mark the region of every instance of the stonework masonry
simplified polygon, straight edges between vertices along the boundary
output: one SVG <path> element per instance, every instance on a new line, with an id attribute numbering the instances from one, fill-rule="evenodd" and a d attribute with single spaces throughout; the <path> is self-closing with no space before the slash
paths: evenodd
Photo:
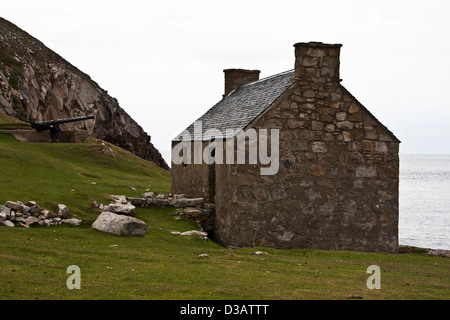
<path id="1" fill-rule="evenodd" d="M 246 128 L 279 128 L 279 140 L 280 165 L 277 175 L 259 175 L 261 164 L 229 164 L 173 166 L 173 193 L 185 193 L 191 196 L 205 196 L 204 192 L 209 190 L 209 197 L 214 196 L 215 208 L 214 237 L 229 247 L 247 247 L 258 246 L 282 248 L 308 248 L 328 250 L 377 251 L 393 253 L 398 253 L 398 230 L 399 140 L 341 85 L 339 77 L 339 52 L 341 45 L 328 45 L 314 42 L 295 44 L 296 62 L 292 85 Z"/>

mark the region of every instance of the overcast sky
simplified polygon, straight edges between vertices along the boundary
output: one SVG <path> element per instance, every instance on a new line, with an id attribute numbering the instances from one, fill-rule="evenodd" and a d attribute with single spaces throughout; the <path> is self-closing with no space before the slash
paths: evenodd
<path id="1" fill-rule="evenodd" d="M 170 163 L 170 141 L 179 133 L 221 99 L 224 89 L 223 70 L 227 68 L 261 69 L 260 79 L 294 68 L 294 43 L 316 41 L 328 43 L 341 43 L 341 76 L 343 85 L 402 141 L 400 153 L 450 153 L 450 86 L 449 82 L 450 62 L 450 1 L 340 1 L 242 0 L 212 1 L 188 0 L 142 1 L 97 1 L 15 0 L 1 2 L 0 15 L 32 35 L 87 74 L 112 96 L 118 99 L 120 105 L 152 138 L 153 143 Z"/>

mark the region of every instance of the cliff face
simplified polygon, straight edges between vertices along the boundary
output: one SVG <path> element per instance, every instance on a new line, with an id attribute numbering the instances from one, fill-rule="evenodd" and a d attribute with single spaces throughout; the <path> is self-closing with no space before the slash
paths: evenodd
<path id="1" fill-rule="evenodd" d="M 150 137 L 119 105 L 118 101 L 112 97 L 87 75 L 79 70 L 47 47 L 41 42 L 8 21 L 0 17 L 0 107 L 7 114 L 25 121 L 40 121 L 94 115 L 96 120 L 83 121 L 65 124 L 63 130 L 87 130 L 90 136 L 104 140 L 126 149 L 140 157 L 154 162 L 162 168 L 169 168 L 159 151 L 150 143 Z"/>

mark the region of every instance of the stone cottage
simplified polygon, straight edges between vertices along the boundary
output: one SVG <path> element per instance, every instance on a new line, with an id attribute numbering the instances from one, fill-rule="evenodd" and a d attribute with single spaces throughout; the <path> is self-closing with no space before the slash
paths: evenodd
<path id="1" fill-rule="evenodd" d="M 172 141 L 172 193 L 204 198 L 215 205 L 215 218 L 208 231 L 220 242 L 230 247 L 259 246 L 282 248 L 309 248 L 329 250 L 374 251 L 396 253 L 398 249 L 398 226 L 399 140 L 380 122 L 340 83 L 339 70 L 341 44 L 295 43 L 295 69 L 259 80 L 259 70 L 225 69 L 225 93 L 222 99 Z M 252 146 L 272 154 L 273 164 L 262 160 L 261 153 L 252 153 Z M 275 170 L 268 174 L 262 173 L 270 164 Z M 245 161 L 237 161 L 240 152 L 245 155 Z M 236 137 L 243 133 L 245 139 L 240 141 Z M 250 130 L 257 135 L 244 134 Z"/>

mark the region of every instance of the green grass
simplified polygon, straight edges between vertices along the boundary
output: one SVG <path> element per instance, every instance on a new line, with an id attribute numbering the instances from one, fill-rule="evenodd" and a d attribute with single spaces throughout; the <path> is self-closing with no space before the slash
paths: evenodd
<path id="1" fill-rule="evenodd" d="M 28 229 L 19 227 L 9 228 L 0 224 L 0 299 L 8 300 L 13 299 L 166 299 L 265 299 L 285 300 L 310 299 L 343 299 L 352 294 L 368 299 L 450 299 L 450 272 L 449 259 L 425 254 L 420 249 L 410 254 L 359 253 L 346 251 L 286 250 L 259 248 L 228 249 L 211 240 L 207 241 L 195 236 L 171 235 L 170 230 L 185 231 L 198 228 L 192 220 L 175 220 L 174 208 L 138 208 L 136 216 L 149 224 L 149 231 L 144 238 L 133 238 L 113 235 L 92 229 L 90 224 L 100 212 L 92 204 L 92 199 L 107 204 L 109 194 L 138 195 L 147 188 L 157 192 L 169 192 L 170 176 L 167 172 L 118 148 L 111 146 L 118 156 L 115 160 L 98 151 L 103 147 L 100 141 L 77 144 L 43 144 L 19 143 L 8 135 L 0 134 L 0 203 L 7 200 L 35 200 L 51 209 L 58 203 L 66 203 L 71 213 L 89 222 L 78 227 L 64 225 L 48 227 L 34 226 Z M 369 290 L 365 284 L 369 275 L 366 271 L 369 265 L 378 265 L 381 270 L 381 290 Z M 72 264 L 81 268 L 81 289 L 70 291 L 65 284 L 69 276 L 65 271 Z M 250 254 L 258 250 L 265 251 L 267 255 L 257 256 Z M 207 253 L 211 258 L 198 258 L 201 253 Z M 135 187 L 138 191 L 130 190 L 129 186 Z"/>
<path id="2" fill-rule="evenodd" d="M 17 119 L 11 117 L 5 114 L 0 110 L 0 130 L 4 130 L 25 129 L 31 129 L 31 124 L 26 122 L 21 121 Z"/>
<path id="3" fill-rule="evenodd" d="M 78 218 L 94 221 L 97 213 L 93 205 L 94 200 L 100 203 L 109 201 L 108 194 L 117 194 L 131 196 L 139 196 L 148 188 L 157 192 L 170 192 L 170 173 L 149 162 L 135 156 L 129 152 L 108 143 L 94 140 L 82 144 L 62 143 L 55 144 L 47 143 L 22 143 L 15 140 L 10 134 L 0 134 L 0 202 L 8 200 L 14 201 L 18 200 L 23 201 L 33 200 L 49 210 L 56 210 L 58 202 L 67 205 L 71 213 Z M 107 156 L 101 151 L 105 146 L 110 147 L 116 153 L 117 157 L 113 158 Z M 133 186 L 137 191 L 131 190 Z"/>

